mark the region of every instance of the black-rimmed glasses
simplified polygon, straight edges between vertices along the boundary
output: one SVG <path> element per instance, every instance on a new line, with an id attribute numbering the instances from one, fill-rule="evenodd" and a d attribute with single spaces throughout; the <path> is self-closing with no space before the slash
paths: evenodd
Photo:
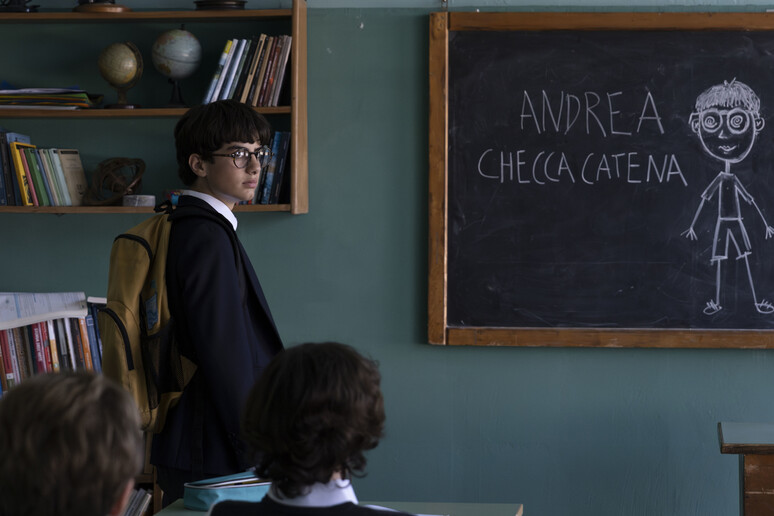
<path id="1" fill-rule="evenodd" d="M 240 169 L 244 168 L 248 165 L 251 155 L 255 156 L 256 159 L 260 165 L 264 165 L 267 159 L 270 159 L 272 155 L 271 149 L 267 146 L 263 146 L 251 152 L 244 148 L 239 148 L 232 153 L 226 154 L 213 153 L 212 156 L 231 157 L 235 166 Z"/>

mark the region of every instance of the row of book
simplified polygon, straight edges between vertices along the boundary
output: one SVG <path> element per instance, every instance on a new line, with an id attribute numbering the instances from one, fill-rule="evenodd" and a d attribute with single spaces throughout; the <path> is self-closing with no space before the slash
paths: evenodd
<path id="1" fill-rule="evenodd" d="M 75 149 L 39 148 L 32 143 L 29 135 L 0 129 L 0 206 L 78 206 L 82 204 L 84 195 L 88 186 L 79 151 Z"/>
<path id="2" fill-rule="evenodd" d="M 150 504 L 152 497 L 151 492 L 143 488 L 137 487 L 133 489 L 126 507 L 120 516 L 141 516 L 145 514 Z"/>
<path id="3" fill-rule="evenodd" d="M 233 99 L 252 106 L 268 107 L 278 105 L 290 55 L 292 37 L 288 35 L 270 36 L 262 34 L 249 38 L 237 38 L 228 40 L 221 55 L 203 102 L 205 104 L 218 100 Z"/>
<path id="4" fill-rule="evenodd" d="M 277 204 L 285 179 L 285 170 L 288 166 L 288 156 L 291 136 L 291 132 L 281 131 L 276 131 L 273 136 L 272 141 L 270 146 L 272 151 L 271 158 L 267 158 L 261 163 L 262 167 L 262 172 L 259 185 L 256 189 L 253 200 L 241 204 Z"/>
<path id="5" fill-rule="evenodd" d="M 85 315 L 47 319 L 0 330 L 0 395 L 31 376 L 42 373 L 72 370 L 89 370 L 101 372 L 102 354 L 102 347 L 97 326 L 97 310 L 106 303 L 103 298 L 92 298 L 92 301 L 86 301 Z"/>

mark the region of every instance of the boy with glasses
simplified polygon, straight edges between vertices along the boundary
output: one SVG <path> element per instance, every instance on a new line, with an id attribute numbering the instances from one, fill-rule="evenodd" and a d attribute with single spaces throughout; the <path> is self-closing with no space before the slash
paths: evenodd
<path id="1" fill-rule="evenodd" d="M 166 271 L 169 308 L 174 322 L 175 340 L 182 354 L 197 363 L 197 371 L 175 407 L 170 410 L 163 431 L 154 436 L 151 460 L 157 468 L 159 484 L 164 492 L 164 506 L 183 496 L 184 482 L 244 471 L 248 465 L 239 431 L 240 416 L 249 390 L 269 362 L 283 347 L 258 279 L 249 259 L 236 234 L 237 220 L 232 211 L 237 202 L 253 199 L 261 174 L 261 158 L 267 155 L 271 129 L 265 118 L 246 105 L 232 100 L 223 100 L 192 108 L 180 119 L 174 130 L 179 176 L 188 189 L 183 191 L 170 218 L 172 222 Z"/>
<path id="2" fill-rule="evenodd" d="M 718 206 L 711 260 L 716 266 L 716 287 L 715 298 L 708 301 L 703 311 L 707 315 L 712 315 L 722 310 L 720 298 L 722 265 L 729 257 L 729 250 L 733 250 L 735 258 L 744 262 L 755 308 L 759 313 L 766 314 L 774 312 L 774 305 L 765 299 L 759 299 L 756 294 L 749 259 L 752 251 L 748 234 L 742 216 L 740 200 L 752 206 L 760 217 L 764 225 L 766 240 L 774 235 L 774 228 L 769 226 L 755 200 L 742 184 L 736 175 L 731 172 L 731 165 L 741 162 L 750 152 L 757 136 L 764 126 L 764 120 L 760 115 L 760 99 L 750 87 L 736 80 L 711 87 L 698 96 L 695 105 L 696 110 L 689 117 L 690 128 L 698 135 L 705 153 L 722 162 L 723 168 L 701 195 L 701 200 L 689 229 L 681 234 L 692 240 L 698 239 L 694 227 L 705 203 L 714 199 Z"/>

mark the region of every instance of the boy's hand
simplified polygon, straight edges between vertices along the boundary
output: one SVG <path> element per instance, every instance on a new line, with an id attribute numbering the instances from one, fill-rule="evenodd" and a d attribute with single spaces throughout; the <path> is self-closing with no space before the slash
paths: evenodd
<path id="1" fill-rule="evenodd" d="M 770 226 L 767 225 L 765 234 L 765 238 L 768 239 L 774 236 L 774 227 Z"/>
<path id="2" fill-rule="evenodd" d="M 697 236 L 694 230 L 692 225 L 689 229 L 680 234 L 692 240 L 697 240 Z M 767 236 L 768 234 L 768 229 L 774 229 L 769 227 L 767 230 Z"/>

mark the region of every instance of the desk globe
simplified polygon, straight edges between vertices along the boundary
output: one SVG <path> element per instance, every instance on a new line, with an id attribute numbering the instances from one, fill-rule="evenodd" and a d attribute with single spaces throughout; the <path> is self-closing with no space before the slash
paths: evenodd
<path id="1" fill-rule="evenodd" d="M 143 70 L 143 60 L 139 50 L 132 42 L 123 42 L 109 45 L 101 52 L 98 58 L 98 67 L 101 75 L 118 93 L 118 103 L 106 106 L 108 108 L 137 108 L 141 106 L 127 103 L 126 93 L 141 78 Z"/>
<path id="2" fill-rule="evenodd" d="M 169 107 L 185 107 L 186 105 L 182 98 L 179 81 L 190 76 L 198 68 L 201 58 L 201 45 L 196 37 L 191 33 L 182 28 L 166 31 L 157 38 L 152 47 L 152 61 L 156 70 L 168 78 L 173 87 L 172 95 L 168 104 Z"/>

